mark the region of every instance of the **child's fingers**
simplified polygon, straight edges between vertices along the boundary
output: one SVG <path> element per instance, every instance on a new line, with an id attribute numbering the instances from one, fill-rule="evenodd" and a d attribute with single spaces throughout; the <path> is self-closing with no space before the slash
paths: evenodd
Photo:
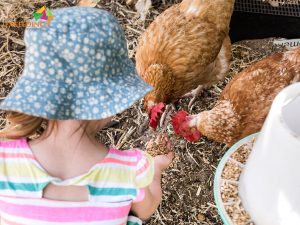
<path id="1" fill-rule="evenodd" d="M 155 141 L 151 140 L 147 142 L 146 145 L 146 149 L 149 149 L 153 147 L 154 143 L 154 142 Z"/>
<path id="2" fill-rule="evenodd" d="M 172 163 L 173 161 L 175 156 L 174 152 L 169 152 L 167 155 L 168 161 L 169 159 L 168 166 L 169 167 Z"/>
<path id="3" fill-rule="evenodd" d="M 173 161 L 171 160 L 173 160 L 175 155 L 174 152 L 170 152 L 166 155 L 171 162 Z"/>
<path id="4" fill-rule="evenodd" d="M 170 141 L 168 141 L 166 146 L 169 151 L 171 151 L 172 147 L 172 145 Z"/>
<path id="5" fill-rule="evenodd" d="M 146 150 L 150 155 L 154 156 L 163 155 L 168 153 L 172 151 L 172 144 L 167 134 L 163 133 L 161 133 L 157 135 L 155 139 L 151 139 L 147 144 L 146 142 Z"/>
<path id="6" fill-rule="evenodd" d="M 169 167 L 173 160 L 174 156 L 174 152 L 169 152 L 168 154 L 164 155 L 159 155 L 155 157 L 155 163 L 157 167 L 158 165 L 159 169 L 164 170 Z"/>
<path id="7" fill-rule="evenodd" d="M 166 147 L 170 152 L 172 147 L 171 142 L 167 134 L 162 134 L 160 137 L 161 142 L 165 147 L 166 145 Z"/>
<path id="8" fill-rule="evenodd" d="M 157 144 L 161 143 L 163 134 L 159 133 L 156 138 L 155 141 L 156 145 Z"/>

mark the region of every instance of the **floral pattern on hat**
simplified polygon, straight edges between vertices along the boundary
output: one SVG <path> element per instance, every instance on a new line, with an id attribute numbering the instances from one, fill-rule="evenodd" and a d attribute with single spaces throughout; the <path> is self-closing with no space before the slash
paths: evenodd
<path id="1" fill-rule="evenodd" d="M 1 109 L 21 112 L 50 119 L 57 119 L 64 120 L 71 119 L 90 120 L 106 118 L 121 112 L 129 107 L 136 101 L 153 89 L 139 77 L 132 62 L 128 57 L 126 41 L 122 29 L 115 18 L 109 13 L 103 10 L 87 7 L 71 7 L 53 10 L 54 17 L 49 26 L 27 28 L 25 34 L 26 53 L 24 71 L 12 91 L 0 105 Z"/>

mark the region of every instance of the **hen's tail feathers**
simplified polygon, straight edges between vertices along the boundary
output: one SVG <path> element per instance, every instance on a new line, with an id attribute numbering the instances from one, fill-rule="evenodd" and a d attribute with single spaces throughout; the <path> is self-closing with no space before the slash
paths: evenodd
<path id="1" fill-rule="evenodd" d="M 284 52 L 283 54 L 283 58 L 286 63 L 282 65 L 287 65 L 288 65 L 290 69 L 294 69 L 294 73 L 293 74 L 294 76 L 290 83 L 292 84 L 300 81 L 300 47 L 297 48 L 293 50 Z M 286 66 L 285 67 L 286 70 Z"/>
<path id="2" fill-rule="evenodd" d="M 293 64 L 291 65 L 299 64 L 296 66 L 299 66 L 300 62 L 300 47 L 297 48 L 293 50 L 284 52 L 284 59 L 285 59 L 291 62 Z"/>
<path id="3" fill-rule="evenodd" d="M 180 5 L 180 11 L 185 14 L 186 18 L 188 19 L 197 18 L 195 17 L 206 16 L 204 15 L 208 12 L 208 8 L 210 4 L 209 1 L 203 0 L 183 0 Z"/>
<path id="4" fill-rule="evenodd" d="M 233 11 L 234 5 L 235 0 L 183 0 L 180 4 L 180 11 L 185 14 L 185 16 L 188 20 L 201 17 L 202 18 L 206 17 L 209 20 L 217 25 L 220 24 L 219 29 L 221 30 L 228 29 L 229 24 L 231 16 Z"/>

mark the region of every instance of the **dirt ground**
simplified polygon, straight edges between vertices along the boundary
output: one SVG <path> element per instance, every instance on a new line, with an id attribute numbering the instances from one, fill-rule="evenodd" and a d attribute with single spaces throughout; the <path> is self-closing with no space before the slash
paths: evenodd
<path id="1" fill-rule="evenodd" d="M 203 138 L 198 143 L 189 143 L 182 139 L 176 138 L 170 125 L 167 130 L 173 141 L 173 148 L 176 154 L 176 160 L 172 168 L 165 172 L 163 178 L 163 201 L 159 208 L 149 221 L 144 224 L 151 225 L 172 225 L 197 224 L 222 225 L 213 200 L 213 180 L 216 167 L 220 159 L 227 149 L 222 145 Z M 133 147 L 144 148 L 145 142 L 155 135 L 147 126 L 147 116 L 143 108 L 142 100 L 121 114 L 116 116 L 111 127 L 100 132 L 98 138 L 104 143 L 126 149 Z M 221 92 L 232 76 L 252 63 L 277 50 L 272 45 L 272 39 L 267 40 L 245 41 L 233 44 L 232 49 L 233 58 L 230 71 L 227 77 L 216 85 L 204 91 L 198 98 L 190 112 L 195 114 L 212 108 Z M 23 28 L 13 28 L 9 29 L 0 25 L 0 100 L 4 98 L 13 86 L 22 71 L 25 47 L 23 40 Z M 145 22 L 140 22 L 133 6 L 127 6 L 123 0 L 102 0 L 98 3 L 97 8 L 103 8 L 113 13 L 118 19 L 124 28 L 128 42 L 129 55 L 133 58 L 138 37 L 155 17 L 165 9 L 180 0 L 166 1 L 153 0 L 153 6 L 150 10 Z M 0 21 L 25 20 L 31 19 L 34 11 L 45 5 L 51 9 L 76 5 L 75 1 L 62 0 L 52 1 L 16 0 L 4 1 L 0 0 Z M 187 110 L 188 99 L 181 99 L 178 104 L 178 108 Z M 3 114 L 0 114 L 0 126 L 4 126 Z"/>

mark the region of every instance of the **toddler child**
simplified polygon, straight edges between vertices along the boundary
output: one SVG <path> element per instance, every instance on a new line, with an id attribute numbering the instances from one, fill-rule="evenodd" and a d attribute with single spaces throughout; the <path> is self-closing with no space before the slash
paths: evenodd
<path id="1" fill-rule="evenodd" d="M 137 75 L 133 64 L 128 57 L 125 38 L 122 30 L 116 19 L 108 12 L 94 8 L 73 7 L 53 10 L 53 19 L 48 26 L 27 28 L 25 35 L 26 50 L 24 71 L 12 91 L 1 104 L 0 108 L 7 112 L 7 125 L 0 133 L 1 138 L 9 139 L 0 142 L 0 216 L 2 225 L 46 225 L 50 224 L 87 225 L 141 224 L 141 220 L 133 216 L 128 216 L 130 211 L 142 219 L 147 219 L 157 208 L 161 200 L 161 173 L 172 162 L 173 154 L 162 155 L 152 158 L 146 153 L 138 149 L 123 151 L 113 148 L 108 148 L 95 140 L 95 133 L 106 125 L 112 116 L 126 109 L 152 89 Z M 39 130 L 43 123 L 47 126 L 37 139 L 28 139 Z"/>

